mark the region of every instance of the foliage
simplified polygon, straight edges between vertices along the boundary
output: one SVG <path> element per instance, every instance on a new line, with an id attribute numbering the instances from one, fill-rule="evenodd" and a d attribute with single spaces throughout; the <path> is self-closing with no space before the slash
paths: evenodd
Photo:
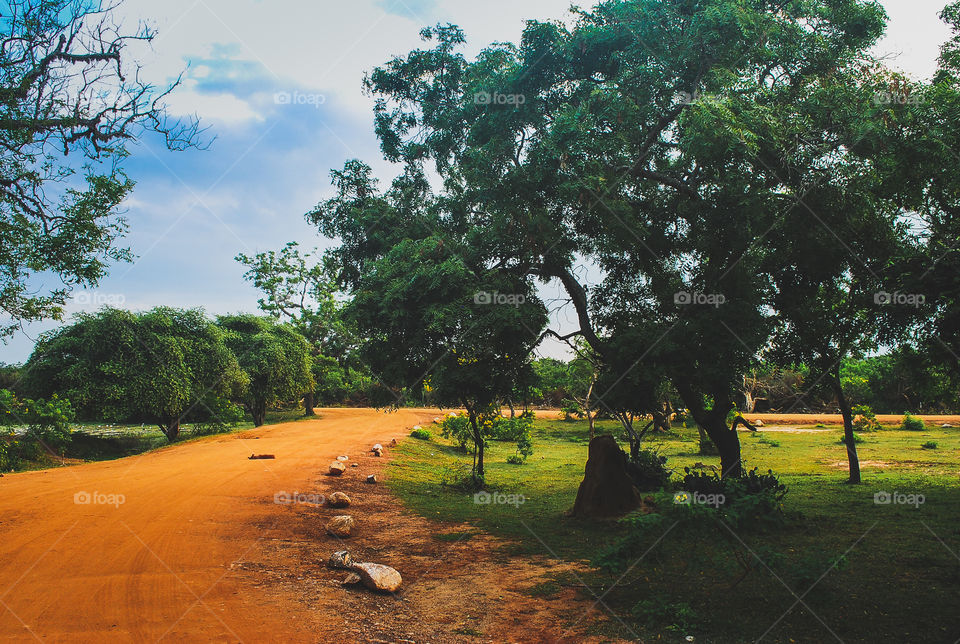
<path id="1" fill-rule="evenodd" d="M 655 597 L 650 599 L 644 599 L 637 602 L 631 610 L 631 616 L 640 623 L 655 628 L 666 623 L 668 630 L 686 634 L 696 625 L 698 617 L 696 612 L 687 602 L 678 602 L 674 603 L 663 597 Z"/>
<path id="2" fill-rule="evenodd" d="M 533 413 L 525 412 L 513 418 L 502 417 L 497 409 L 490 409 L 478 419 L 477 424 L 484 442 L 491 440 L 517 443 L 517 452 L 508 461 L 515 464 L 523 463 L 533 452 L 531 433 Z M 474 441 L 474 429 L 467 414 L 459 413 L 445 418 L 441 424 L 441 436 L 456 441 L 460 448 L 466 450 L 468 445 L 472 445 Z"/>
<path id="3" fill-rule="evenodd" d="M 290 325 L 280 324 L 270 318 L 260 317 L 249 314 L 219 316 L 215 323 L 223 331 L 225 343 L 235 355 L 240 367 L 246 375 L 248 384 L 240 400 L 251 415 L 256 427 L 263 424 L 267 408 L 283 402 L 296 401 L 307 391 L 312 390 L 314 383 L 311 371 L 311 357 L 309 343 Z"/>
<path id="4" fill-rule="evenodd" d="M 638 452 L 636 458 L 630 457 L 626 463 L 627 472 L 637 489 L 641 491 L 657 490 L 662 489 L 667 485 L 672 472 L 666 466 L 667 458 L 654 449 L 643 449 Z"/>
<path id="5" fill-rule="evenodd" d="M 62 319 L 65 302 L 73 287 L 94 286 L 104 277 L 111 261 L 130 261 L 130 250 L 116 246 L 128 227 L 119 209 L 134 185 L 122 170 L 128 143 L 151 129 L 164 135 L 169 149 L 182 149 L 198 144 L 197 123 L 168 119 L 163 99 L 179 82 L 160 90 L 144 81 L 139 64 L 128 56 L 130 42 L 150 42 L 156 34 L 144 25 L 132 32 L 124 29 L 111 4 L 65 0 L 11 0 L 4 5 L 0 31 L 0 69 L 4 78 L 0 96 L 0 271 L 0 309 L 9 323 L 0 328 L 0 337 L 11 334 L 21 322 L 47 318 Z M 38 279 L 52 275 L 61 286 L 45 290 Z"/>
<path id="6" fill-rule="evenodd" d="M 865 439 L 861 436 L 855 432 L 852 434 L 853 444 L 860 444 L 865 442 Z M 837 442 L 845 445 L 847 444 L 847 438 L 843 435 Z"/>
<path id="7" fill-rule="evenodd" d="M 441 436 L 448 439 L 455 440 L 461 449 L 466 451 L 467 445 L 472 441 L 472 429 L 469 419 L 466 414 L 461 413 L 453 415 L 449 415 L 445 417 L 441 424 Z"/>
<path id="8" fill-rule="evenodd" d="M 106 308 L 94 314 L 79 314 L 74 323 L 43 335 L 26 365 L 25 390 L 35 397 L 50 397 L 55 393 L 70 400 L 79 418 L 122 422 L 145 421 L 156 423 L 171 442 L 178 438 L 182 421 L 229 422 L 229 418 L 217 418 L 217 410 L 229 409 L 229 401 L 238 397 L 249 382 L 226 344 L 223 333 L 206 319 L 201 310 L 183 310 L 160 307 L 147 312 L 135 313 Z"/>
<path id="9" fill-rule="evenodd" d="M 428 429 L 420 428 L 415 428 L 410 432 L 410 436 L 417 439 L 424 440 L 431 440 L 431 434 Z"/>
<path id="10" fill-rule="evenodd" d="M 938 443 L 935 441 L 927 441 L 921 444 L 921 448 L 924 449 L 934 450 L 938 449 Z"/>
<path id="11" fill-rule="evenodd" d="M 853 416 L 853 427 L 856 432 L 870 432 L 877 431 L 881 428 L 880 424 L 877 420 L 874 411 L 867 405 L 856 405 L 851 409 Z"/>
<path id="12" fill-rule="evenodd" d="M 49 401 L 41 399 L 35 400 L 18 398 L 14 393 L 6 389 L 0 389 L 0 471 L 16 469 L 23 458 L 35 458 L 41 450 L 62 452 L 71 440 L 71 425 L 74 415 L 69 402 L 53 395 Z M 25 427 L 25 433 L 17 435 L 12 432 L 15 426 Z"/>
<path id="13" fill-rule="evenodd" d="M 901 424 L 900 429 L 907 431 L 922 431 L 926 429 L 926 425 L 922 418 L 907 413 L 904 416 Z"/>

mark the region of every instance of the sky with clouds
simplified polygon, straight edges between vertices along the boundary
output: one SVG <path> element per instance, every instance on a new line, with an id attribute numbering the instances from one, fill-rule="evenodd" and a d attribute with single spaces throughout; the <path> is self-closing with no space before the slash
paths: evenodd
<path id="1" fill-rule="evenodd" d="M 104 303 L 142 310 L 159 305 L 205 308 L 211 314 L 256 310 L 257 292 L 242 279 L 243 269 L 233 257 L 278 248 L 291 239 L 308 248 L 329 246 L 304 220 L 303 214 L 332 193 L 328 173 L 353 157 L 365 160 L 386 182 L 397 170 L 381 160 L 372 125 L 372 99 L 361 92 L 362 75 L 393 57 L 420 46 L 419 29 L 430 24 L 453 22 L 466 30 L 468 56 L 492 41 L 518 41 L 526 19 L 568 19 L 569 0 L 349 0 L 126 0 L 119 11 L 131 26 L 142 20 L 155 27 L 159 35 L 149 46 L 133 52 L 143 63 L 146 76 L 160 85 L 183 74 L 182 83 L 169 100 L 174 114 L 198 114 L 214 139 L 208 150 L 166 151 L 160 141 L 147 138 L 134 147 L 126 171 L 138 183 L 126 206 L 131 231 L 125 240 L 137 258 L 132 264 L 117 264 L 95 292 L 80 292 L 68 306 L 68 313 L 94 310 Z M 932 73 L 940 44 L 949 34 L 937 17 L 944 0 L 881 0 L 891 18 L 887 34 L 878 51 L 893 56 L 888 63 L 922 79 Z M 27 359 L 37 335 L 57 323 L 32 323 L 0 349 L 0 362 L 14 363 Z M 561 312 L 559 327 L 573 323 Z"/>

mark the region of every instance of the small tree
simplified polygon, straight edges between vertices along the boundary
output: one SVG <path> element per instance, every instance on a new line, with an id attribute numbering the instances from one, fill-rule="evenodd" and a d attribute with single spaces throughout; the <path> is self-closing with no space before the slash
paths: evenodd
<path id="1" fill-rule="evenodd" d="M 240 254 L 235 258 L 249 270 L 243 276 L 265 295 L 257 301 L 260 309 L 277 319 L 289 322 L 311 343 L 314 360 L 314 380 L 318 383 L 328 379 L 325 374 L 316 373 L 318 369 L 335 368 L 337 372 L 351 367 L 356 344 L 355 334 L 342 315 L 343 303 L 337 299 L 336 281 L 330 262 L 316 257 L 316 250 L 301 254 L 297 242 L 290 242 L 279 251 L 269 251 L 250 256 Z M 304 408 L 306 417 L 314 415 L 315 399 L 319 392 L 312 390 L 304 393 Z M 323 357 L 332 357 L 337 362 L 331 363 Z M 334 380 L 344 374 L 330 374 Z"/>
<path id="2" fill-rule="evenodd" d="M 93 314 L 79 314 L 75 323 L 42 336 L 25 367 L 25 389 L 36 397 L 50 398 L 56 393 L 69 399 L 81 417 L 121 422 L 144 419 L 156 423 L 171 442 L 179 437 L 181 423 L 187 418 L 208 419 L 246 387 L 246 378 L 225 343 L 223 334 L 207 320 L 200 310 L 183 310 L 160 307 L 145 313 L 135 313 L 109 308 Z"/>
<path id="3" fill-rule="evenodd" d="M 282 402 L 297 400 L 305 391 L 312 390 L 314 385 L 311 369 L 312 360 L 309 343 L 292 326 L 276 323 L 273 319 L 248 314 L 219 316 L 216 325 L 223 330 L 226 344 L 233 352 L 248 381 L 248 385 L 241 399 L 243 405 L 251 415 L 256 427 L 264 423 L 267 408 Z"/>
<path id="4" fill-rule="evenodd" d="M 496 262 L 499 247 L 510 242 L 508 231 L 481 231 L 459 224 L 460 212 L 447 212 L 445 202 L 434 198 L 422 172 L 410 164 L 385 195 L 378 192 L 368 167 L 353 161 L 333 174 L 338 193 L 307 216 L 326 234 L 342 240 L 329 256 L 338 262 L 342 283 L 353 295 L 346 312 L 365 338 L 361 351 L 362 359 L 393 393 L 393 399 L 380 402 L 397 405 L 404 390 L 419 392 L 428 381 L 433 401 L 442 406 L 461 406 L 466 409 L 474 451 L 473 478 L 477 484 L 484 478 L 484 446 L 488 436 L 484 421 L 521 386 L 533 381 L 529 357 L 547 320 L 546 310 L 535 295 L 532 281 L 515 267 Z"/>

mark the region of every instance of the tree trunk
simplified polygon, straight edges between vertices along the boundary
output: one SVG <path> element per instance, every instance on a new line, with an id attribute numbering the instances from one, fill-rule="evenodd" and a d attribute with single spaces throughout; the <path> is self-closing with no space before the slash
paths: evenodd
<path id="1" fill-rule="evenodd" d="M 510 417 L 511 419 L 515 418 L 515 410 L 514 405 L 512 401 L 512 399 L 508 399 L 507 401 L 509 409 L 510 409 Z"/>
<path id="2" fill-rule="evenodd" d="M 465 403 L 464 406 L 467 411 L 473 434 L 474 448 L 474 459 L 472 476 L 475 484 L 481 482 L 484 477 L 484 440 L 478 421 L 476 412 L 473 406 Z"/>
<path id="3" fill-rule="evenodd" d="M 315 396 L 313 391 L 308 391 L 310 392 L 305 393 L 303 398 L 304 404 L 304 416 L 315 416 L 316 414 L 314 410 L 315 402 Z"/>
<path id="4" fill-rule="evenodd" d="M 839 374 L 839 367 L 835 367 L 831 374 L 831 382 L 844 422 L 844 441 L 846 446 L 849 468 L 849 477 L 848 482 L 852 484 L 859 484 L 861 480 L 859 461 L 857 453 L 853 430 L 852 410 L 844 394 Z"/>
<path id="5" fill-rule="evenodd" d="M 727 425 L 726 418 L 727 414 L 733 405 L 730 399 L 714 395 L 714 403 L 712 409 L 706 410 L 703 403 L 703 397 L 700 393 L 681 383 L 676 384 L 682 399 L 698 424 L 718 450 L 721 460 L 721 477 L 725 478 L 742 476 L 743 472 L 739 439 L 736 431 Z"/>
<path id="6" fill-rule="evenodd" d="M 178 439 L 180 435 L 180 419 L 178 417 L 173 419 L 169 419 L 158 425 L 168 440 L 168 442 L 172 442 Z"/>
<path id="7" fill-rule="evenodd" d="M 266 405 L 265 401 L 256 401 L 251 409 L 251 413 L 255 427 L 258 427 L 263 425 L 265 421 Z"/>

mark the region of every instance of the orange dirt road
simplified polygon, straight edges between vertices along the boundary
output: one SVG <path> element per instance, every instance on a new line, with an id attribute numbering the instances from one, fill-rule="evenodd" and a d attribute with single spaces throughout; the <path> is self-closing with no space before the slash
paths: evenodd
<path id="1" fill-rule="evenodd" d="M 339 453 L 374 467 L 358 450 L 408 434 L 411 425 L 429 421 L 437 414 L 429 410 L 402 410 L 387 414 L 368 409 L 324 409 L 319 419 L 275 425 L 235 434 L 218 436 L 118 460 L 0 477 L 0 641 L 85 642 L 148 642 L 167 641 L 250 642 L 327 641 L 335 634 L 310 631 L 310 620 L 302 620 L 257 586 L 231 572 L 262 539 L 267 527 L 282 520 L 285 506 L 272 503 L 277 492 L 315 492 L 317 477 Z M 252 453 L 276 455 L 276 460 L 247 460 Z M 86 494 L 90 504 L 75 503 L 75 495 Z"/>

